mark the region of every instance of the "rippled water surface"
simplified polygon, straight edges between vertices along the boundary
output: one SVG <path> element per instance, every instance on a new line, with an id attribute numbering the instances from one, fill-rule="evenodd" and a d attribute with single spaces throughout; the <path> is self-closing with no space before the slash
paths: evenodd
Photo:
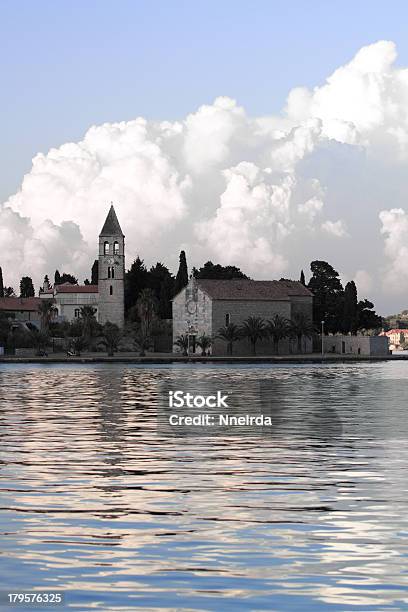
<path id="1" fill-rule="evenodd" d="M 209 366 L 149 367 L 116 365 L 72 366 L 0 365 L 0 579 L 3 590 L 62 589 L 67 592 L 65 608 L 119 610 L 403 610 L 408 608 L 407 574 L 408 489 L 408 362 L 372 364 L 240 367 Z M 274 427 L 268 432 L 207 436 L 169 436 L 157 429 L 157 410 L 166 383 L 183 387 L 184 383 L 206 389 L 238 390 L 242 401 L 274 407 Z"/>

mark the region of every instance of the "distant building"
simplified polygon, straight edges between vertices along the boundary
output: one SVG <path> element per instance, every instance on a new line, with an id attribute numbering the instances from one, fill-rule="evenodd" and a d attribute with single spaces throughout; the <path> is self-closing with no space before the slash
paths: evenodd
<path id="1" fill-rule="evenodd" d="M 55 285 L 54 288 L 45 288 L 40 293 L 40 299 L 52 299 L 56 310 L 57 320 L 71 322 L 80 318 L 80 311 L 83 306 L 92 306 L 95 310 L 95 316 L 98 320 L 98 285 L 76 285 L 69 283 L 65 283 L 60 285 Z"/>
<path id="2" fill-rule="evenodd" d="M 353 335 L 337 335 L 331 335 L 323 336 L 324 348 L 325 354 L 342 354 L 368 356 L 385 356 L 389 354 L 388 338 L 380 335 L 377 336 Z"/>
<path id="3" fill-rule="evenodd" d="M 41 299 L 37 297 L 22 298 L 18 297 L 4 297 L 0 299 L 0 312 L 8 318 L 8 319 L 20 322 L 30 322 L 39 327 L 40 317 L 38 309 Z"/>
<path id="4" fill-rule="evenodd" d="M 295 313 L 303 312 L 312 320 L 312 293 L 298 281 L 259 281 L 235 279 L 231 280 L 206 280 L 192 277 L 186 287 L 173 298 L 173 342 L 179 335 L 190 334 L 190 353 L 199 352 L 196 346 L 196 338 L 203 334 L 213 337 L 212 355 L 223 355 L 227 354 L 227 344 L 216 336 L 220 327 L 233 323 L 240 325 L 250 316 L 260 317 L 267 320 L 278 314 L 290 320 Z M 250 341 L 243 339 L 234 344 L 233 351 L 235 355 L 250 355 Z M 263 340 L 257 343 L 257 355 L 273 354 L 274 350 L 271 341 Z M 296 342 L 286 339 L 281 341 L 279 348 L 281 353 L 296 352 Z M 305 339 L 305 352 L 312 352 L 312 339 Z"/>
<path id="5" fill-rule="evenodd" d="M 72 322 L 79 319 L 82 306 L 92 306 L 95 310 L 96 319 L 102 324 L 109 321 L 123 328 L 124 322 L 124 279 L 125 267 L 124 236 L 112 204 L 109 211 L 99 237 L 99 276 L 98 285 L 77 285 L 68 283 L 52 286 L 47 280 L 40 290 L 39 297 L 27 298 L 10 297 L 6 298 L 0 298 L 0 311 L 8 314 L 10 319 L 14 319 L 24 322 L 28 321 L 35 322 L 39 325 L 41 317 L 38 312 L 38 307 L 43 299 L 52 299 L 56 312 L 54 320 Z"/>
<path id="6" fill-rule="evenodd" d="M 385 336 L 388 338 L 390 347 L 391 350 L 400 349 L 402 344 L 408 343 L 408 329 L 402 328 L 396 328 L 381 332 L 380 336 Z"/>

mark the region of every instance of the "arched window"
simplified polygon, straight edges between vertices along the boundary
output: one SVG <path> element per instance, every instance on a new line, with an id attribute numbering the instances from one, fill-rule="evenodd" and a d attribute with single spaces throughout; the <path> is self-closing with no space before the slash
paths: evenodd
<path id="1" fill-rule="evenodd" d="M 104 255 L 108 255 L 110 250 L 109 246 L 109 242 L 107 241 L 105 241 L 104 244 Z"/>
<path id="2" fill-rule="evenodd" d="M 230 324 L 231 320 L 230 313 L 226 313 L 225 318 L 225 325 L 228 326 Z"/>
<path id="3" fill-rule="evenodd" d="M 111 277 L 114 278 L 114 267 L 112 267 L 111 270 Z"/>
<path id="4" fill-rule="evenodd" d="M 119 255 L 119 244 L 116 240 L 114 243 L 114 255 Z"/>
<path id="5" fill-rule="evenodd" d="M 112 278 L 111 277 L 111 269 L 112 268 L 108 267 L 108 279 Z"/>
<path id="6" fill-rule="evenodd" d="M 110 295 L 113 295 L 113 288 L 111 284 L 110 287 Z"/>

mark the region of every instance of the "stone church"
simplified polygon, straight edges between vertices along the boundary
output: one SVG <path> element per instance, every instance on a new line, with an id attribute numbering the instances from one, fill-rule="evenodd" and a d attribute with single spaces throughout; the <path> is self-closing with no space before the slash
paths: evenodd
<path id="1" fill-rule="evenodd" d="M 312 320 L 313 297 L 311 293 L 302 283 L 295 281 L 260 281 L 236 279 L 232 280 L 218 280 L 196 279 L 192 277 L 187 286 L 173 298 L 173 342 L 181 334 L 189 334 L 190 346 L 190 353 L 201 352 L 196 346 L 196 338 L 203 334 L 213 337 L 212 355 L 227 355 L 227 346 L 223 340 L 216 338 L 219 328 L 233 322 L 239 326 L 250 316 L 260 317 L 267 320 L 278 314 L 290 320 L 295 313 L 302 312 Z M 234 343 L 233 351 L 235 355 L 250 355 L 250 344 L 246 338 Z M 274 354 L 271 341 L 263 340 L 257 343 L 257 355 Z M 287 339 L 280 342 L 280 351 L 283 355 L 291 351 L 296 352 L 295 343 Z M 312 340 L 305 339 L 306 352 L 312 352 Z"/>
<path id="2" fill-rule="evenodd" d="M 124 235 L 121 229 L 113 204 L 109 211 L 99 236 L 98 285 L 75 285 L 67 283 L 53 286 L 55 287 L 45 286 L 40 291 L 39 297 L 43 299 L 53 299 L 57 310 L 58 320 L 74 321 L 80 317 L 80 311 L 82 306 L 92 306 L 96 311 L 96 317 L 98 321 L 102 325 L 108 321 L 114 323 L 122 328 L 124 324 L 124 288 L 125 266 L 125 248 Z"/>

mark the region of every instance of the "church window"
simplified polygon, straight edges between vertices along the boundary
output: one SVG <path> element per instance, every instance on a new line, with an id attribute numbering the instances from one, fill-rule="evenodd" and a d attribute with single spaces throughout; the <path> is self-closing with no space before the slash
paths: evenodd
<path id="1" fill-rule="evenodd" d="M 110 287 L 110 295 L 113 295 L 113 288 L 111 284 Z"/>
<path id="2" fill-rule="evenodd" d="M 230 313 L 226 313 L 225 318 L 225 325 L 228 326 L 230 324 L 231 320 Z"/>
<path id="3" fill-rule="evenodd" d="M 116 240 L 114 243 L 114 255 L 119 255 L 119 244 Z"/>
<path id="4" fill-rule="evenodd" d="M 75 308 L 74 314 L 75 318 L 79 318 L 80 316 L 80 310 L 78 307 L 76 310 Z"/>
<path id="5" fill-rule="evenodd" d="M 112 278 L 111 277 L 111 269 L 112 268 L 108 267 L 108 279 Z"/>
<path id="6" fill-rule="evenodd" d="M 106 241 L 104 243 L 104 255 L 108 255 L 110 250 L 109 247 L 109 243 L 110 242 Z"/>

